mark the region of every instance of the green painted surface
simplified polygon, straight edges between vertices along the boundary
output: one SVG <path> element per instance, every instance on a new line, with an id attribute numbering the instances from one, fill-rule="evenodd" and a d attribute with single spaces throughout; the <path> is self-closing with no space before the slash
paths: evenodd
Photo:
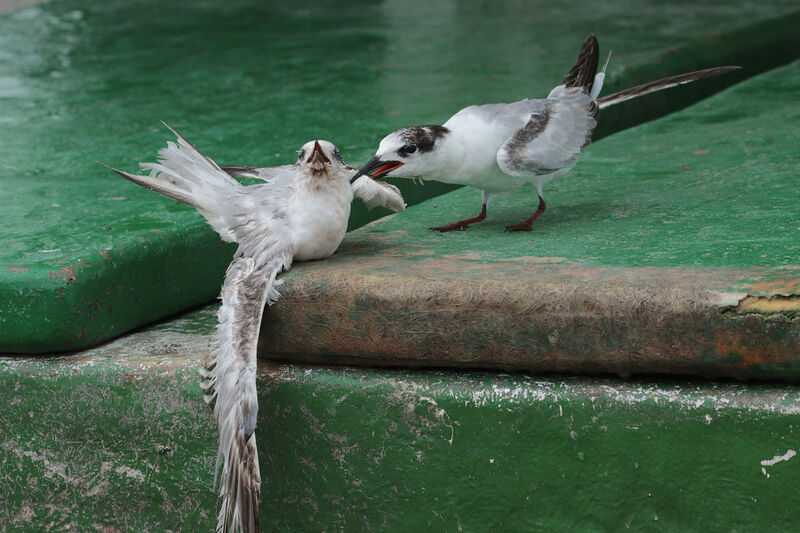
<path id="1" fill-rule="evenodd" d="M 161 119 L 180 129 L 202 149 L 223 163 L 277 164 L 291 160 L 295 149 L 312 136 L 336 141 L 347 160 L 357 163 L 366 159 L 382 134 L 410 123 L 440 122 L 465 104 L 544 95 L 571 65 L 579 42 L 588 31 L 597 32 L 604 50 L 615 50 L 608 81 L 610 90 L 665 74 L 708 66 L 722 60 L 746 65 L 741 77 L 785 61 L 798 46 L 796 3 L 774 0 L 753 6 L 743 1 L 697 5 L 687 2 L 639 4 L 634 14 L 627 4 L 558 6 L 549 4 L 493 6 L 480 2 L 406 5 L 389 2 L 272 3 L 268 6 L 249 1 L 176 3 L 115 1 L 91 3 L 63 0 L 25 8 L 0 16 L 0 225 L 0 300 L 0 351 L 46 351 L 75 349 L 102 341 L 137 326 L 215 298 L 230 252 L 191 209 L 157 197 L 109 174 L 93 162 L 98 159 L 126 169 L 151 158 L 167 137 Z M 731 76 L 671 94 L 669 99 L 605 116 L 605 133 L 683 105 L 738 78 Z M 404 189 L 411 204 L 446 189 L 433 186 Z M 355 225 L 368 220 L 361 205 L 352 217 Z"/>
<path id="2" fill-rule="evenodd" d="M 798 438 L 797 390 L 765 387 L 740 388 L 733 386 L 541 380 L 526 377 L 472 374 L 307 370 L 291 369 L 271 387 L 262 405 L 276 428 L 260 440 L 265 491 L 273 496 L 262 511 L 262 521 L 276 530 L 449 531 L 603 531 L 641 530 L 690 531 L 794 531 L 800 524 L 794 510 L 800 500 L 794 484 L 800 468 L 796 458 L 761 470 L 762 462 L 795 449 Z M 292 430 L 288 446 L 285 430 Z"/>
<path id="3" fill-rule="evenodd" d="M 616 531 L 624 529 L 682 531 L 797 531 L 799 457 L 774 460 L 800 448 L 800 392 L 793 386 L 545 378 L 469 372 L 422 372 L 264 364 L 260 371 L 258 437 L 262 478 L 261 522 L 263 531 Z M 211 531 L 216 503 L 212 472 L 217 438 L 208 408 L 203 404 L 195 372 L 208 350 L 214 306 L 65 359 L 0 359 L 0 521 L 8 531 Z"/>
<path id="4" fill-rule="evenodd" d="M 490 198 L 487 220 L 463 232 L 433 233 L 426 228 L 475 215 L 480 209 L 481 193 L 469 187 L 429 201 L 361 232 L 393 233 L 416 249 L 431 249 L 431 254 L 411 255 L 407 260 L 472 253 L 489 263 L 527 255 L 548 258 L 564 258 L 588 265 L 682 267 L 748 269 L 752 267 L 800 267 L 800 160 L 797 148 L 800 141 L 800 60 L 746 81 L 676 114 L 630 129 L 590 145 L 573 171 L 545 186 L 546 212 L 537 220 L 531 234 L 502 233 L 505 226 L 525 219 L 536 210 L 537 201 L 535 191 L 523 189 Z"/>
<path id="5" fill-rule="evenodd" d="M 324 263 L 300 265 L 284 276 L 284 299 L 267 313 L 260 346 L 263 356 L 305 362 L 482 367 L 568 372 L 663 373 L 800 381 L 800 161 L 796 147 L 800 144 L 800 61 L 743 82 L 678 113 L 613 135 L 589 146 L 575 170 L 544 188 L 548 207 L 529 233 L 502 233 L 505 226 L 528 218 L 538 203 L 535 192 L 526 190 L 490 199 L 487 220 L 463 232 L 435 233 L 427 229 L 477 214 L 481 193 L 467 187 L 430 200 L 348 235 L 337 254 Z"/>

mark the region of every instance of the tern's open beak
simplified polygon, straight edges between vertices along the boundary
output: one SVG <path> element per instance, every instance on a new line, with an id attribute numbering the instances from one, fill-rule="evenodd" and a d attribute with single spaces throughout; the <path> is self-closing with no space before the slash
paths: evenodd
<path id="1" fill-rule="evenodd" d="M 326 157 L 321 148 L 318 142 L 319 141 L 315 141 L 314 149 L 313 149 L 312 153 L 307 160 L 306 163 L 309 164 L 316 162 L 330 163 L 330 160 Z"/>
<path id="2" fill-rule="evenodd" d="M 362 175 L 367 175 L 373 178 L 377 179 L 381 178 L 390 172 L 404 165 L 404 163 L 397 161 L 381 161 L 377 156 L 374 157 L 363 166 L 350 181 L 352 183 Z"/>

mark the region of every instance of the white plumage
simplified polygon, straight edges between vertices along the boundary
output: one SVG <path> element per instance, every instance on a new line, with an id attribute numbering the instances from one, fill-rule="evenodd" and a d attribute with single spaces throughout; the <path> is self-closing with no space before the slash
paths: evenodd
<path id="1" fill-rule="evenodd" d="M 598 98 L 605 79 L 605 67 L 598 73 L 599 46 L 594 35 L 589 35 L 584 42 L 576 63 L 561 83 L 551 91 L 546 99 L 527 99 L 512 103 L 477 105 L 460 110 L 441 126 L 424 126 L 404 128 L 388 135 L 381 142 L 375 156 L 358 173 L 378 178 L 386 176 L 430 179 L 447 183 L 472 186 L 483 191 L 482 211 L 477 217 L 430 229 L 444 231 L 465 230 L 470 224 L 484 220 L 490 195 L 531 185 L 537 192 L 540 201 L 537 211 L 523 223 L 507 227 L 509 231 L 531 230 L 531 224 L 545 209 L 542 189 L 544 184 L 566 173 L 575 165 L 583 150 L 590 142 L 600 109 L 652 92 L 727 72 L 737 67 L 721 67 L 688 73 L 637 86 L 603 98 Z"/>
<path id="2" fill-rule="evenodd" d="M 115 172 L 139 185 L 195 207 L 224 240 L 239 243 L 223 284 L 216 337 L 217 346 L 213 359 L 201 373 L 204 397 L 208 403 L 215 402 L 214 415 L 219 428 L 219 446 L 215 473 L 221 469 L 219 494 L 222 500 L 217 526 L 218 531 L 257 531 L 260 481 L 255 431 L 258 408 L 256 392 L 256 350 L 264 306 L 273 304 L 280 296 L 276 289 L 278 273 L 291 267 L 292 262 L 325 258 L 334 253 L 344 236 L 353 197 L 363 198 L 369 207 L 382 205 L 396 211 L 406 208 L 396 187 L 362 176 L 351 187 L 350 180 L 357 172 L 342 160 L 336 147 L 327 141 L 312 141 L 302 146 L 296 164 L 267 168 L 235 166 L 221 167 L 200 152 L 173 130 L 178 139 L 159 152 L 158 163 L 145 163 L 140 166 L 150 171 L 150 176 L 138 176 L 111 168 Z M 247 186 L 241 185 L 230 175 L 256 177 L 266 182 Z"/>

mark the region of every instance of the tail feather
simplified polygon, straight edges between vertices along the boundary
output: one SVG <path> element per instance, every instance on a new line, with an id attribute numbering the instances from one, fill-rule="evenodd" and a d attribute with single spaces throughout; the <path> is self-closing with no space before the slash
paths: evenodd
<path id="1" fill-rule="evenodd" d="M 581 87 L 587 95 L 591 91 L 597 71 L 599 59 L 599 48 L 598 41 L 593 33 L 588 35 L 583 44 L 575 64 L 561 83 L 565 88 L 577 87 Z"/>
<path id="2" fill-rule="evenodd" d="M 218 517 L 217 530 L 224 533 L 229 531 L 250 533 L 258 531 L 258 506 L 260 498 L 260 475 L 255 432 L 255 424 L 248 424 L 250 407 L 257 412 L 257 405 L 249 406 L 248 399 L 244 398 L 241 404 L 232 406 L 230 411 L 220 413 L 220 440 L 220 444 L 228 443 L 229 447 L 218 455 L 218 462 L 222 467 L 221 482 L 219 488 L 219 493 L 222 503 Z"/>
<path id="3" fill-rule="evenodd" d="M 694 81 L 719 75 L 742 68 L 738 66 L 723 66 L 686 73 L 668 77 L 636 86 L 601 98 L 597 100 L 600 110 L 634 98 Z"/>
<path id="4" fill-rule="evenodd" d="M 149 176 L 141 176 L 128 173 L 103 165 L 123 177 L 143 187 L 194 207 L 202 214 L 213 228 L 226 240 L 231 241 L 235 238 L 221 208 L 226 204 L 227 200 L 239 192 L 243 187 L 224 171 L 211 159 L 205 156 L 177 132 L 165 124 L 177 137 L 177 143 L 169 141 L 166 148 L 161 149 L 158 153 L 158 161 L 154 163 L 141 163 L 140 168 L 151 171 Z"/>
<path id="5" fill-rule="evenodd" d="M 222 304 L 218 312 L 219 322 L 215 336 L 217 347 L 214 353 L 215 362 L 201 372 L 205 400 L 214 404 L 214 417 L 219 427 L 219 441 L 214 483 L 219 475 L 219 495 L 221 500 L 216 532 L 256 533 L 258 529 L 258 508 L 260 496 L 260 475 L 255 432 L 258 409 L 256 382 L 257 363 L 256 348 L 265 305 L 271 305 L 280 296 L 276 289 L 278 273 L 292 262 L 287 247 L 274 253 L 260 257 L 258 262 L 250 257 L 238 258 L 229 266 L 221 294 Z"/>
<path id="6" fill-rule="evenodd" d="M 200 207 L 196 202 L 190 190 L 186 190 L 179 187 L 173 182 L 163 179 L 159 179 L 131 174 L 114 168 L 100 162 L 97 163 L 128 180 L 149 190 L 154 191 L 168 197 L 183 203 L 190 205 L 199 209 Z"/>

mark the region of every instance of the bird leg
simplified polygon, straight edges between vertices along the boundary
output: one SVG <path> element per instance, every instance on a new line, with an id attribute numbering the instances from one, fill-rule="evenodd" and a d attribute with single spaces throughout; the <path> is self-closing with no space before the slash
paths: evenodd
<path id="1" fill-rule="evenodd" d="M 487 205 L 485 201 L 482 205 L 481 213 L 476 217 L 460 221 L 440 227 L 431 227 L 430 229 L 435 231 L 446 232 L 455 230 L 464 231 L 470 224 L 482 221 L 486 218 L 486 211 Z"/>
<path id="2" fill-rule="evenodd" d="M 519 224 L 507 226 L 505 229 L 506 232 L 523 231 L 531 231 L 531 226 L 532 222 L 538 218 L 546 209 L 546 205 L 541 195 L 539 197 L 539 204 L 536 212 L 529 218 L 525 221 Z"/>

